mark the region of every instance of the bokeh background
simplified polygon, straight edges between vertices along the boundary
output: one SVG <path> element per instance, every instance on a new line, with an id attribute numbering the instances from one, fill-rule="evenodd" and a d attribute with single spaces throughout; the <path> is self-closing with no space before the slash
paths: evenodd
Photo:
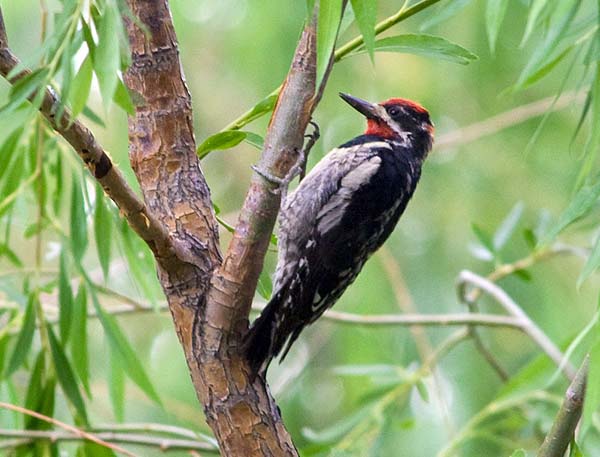
<path id="1" fill-rule="evenodd" d="M 443 36 L 480 56 L 468 66 L 412 54 L 377 53 L 373 64 L 366 53 L 336 63 L 314 119 L 320 126 L 321 137 L 310 155 L 309 168 L 331 149 L 363 131 L 365 121 L 337 97 L 340 90 L 373 101 L 402 96 L 418 101 L 429 109 L 441 144 L 433 149 L 412 202 L 384 248 L 369 261 L 358 279 L 337 304 L 335 309 L 360 314 L 402 313 L 412 308 L 419 313 L 450 313 L 466 311 L 455 291 L 456 276 L 465 268 L 486 276 L 501 262 L 512 262 L 531 253 L 523 232 L 555 221 L 572 198 L 590 125 L 588 119 L 576 134 L 585 96 L 585 68 L 580 61 L 565 60 L 535 85 L 521 90 L 510 90 L 536 49 L 536 29 L 532 40 L 520 46 L 529 9 L 527 2 L 510 1 L 494 54 L 490 52 L 485 24 L 485 3 L 455 0 L 438 4 L 392 28 L 386 35 L 420 32 Z M 305 456 L 332 451 L 340 455 L 432 457 L 458 436 L 470 419 L 500 397 L 506 386 L 468 339 L 449 352 L 417 386 L 398 387 L 423 363 L 413 333 L 403 326 L 360 326 L 321 320 L 303 334 L 283 364 L 271 367 L 270 379 L 286 423 Z M 184 70 L 194 103 L 196 136 L 199 142 L 218 131 L 271 92 L 284 78 L 306 14 L 304 2 L 275 0 L 171 0 Z M 154 404 L 131 381 L 126 382 L 124 422 L 163 422 L 210 433 L 203 420 L 168 312 L 122 314 L 117 318 L 151 377 L 164 406 Z M 576 256 L 561 256 L 538 263 L 527 270 L 527 278 L 512 276 L 498 282 L 558 346 L 567 346 L 595 314 L 599 281 L 595 275 L 578 289 L 575 285 L 584 261 Z M 489 419 L 489 435 L 464 441 L 450 456 L 510 455 L 518 446 L 532 450 L 553 417 L 555 404 L 533 404 L 528 412 L 507 413 Z M 243 142 L 230 150 L 214 151 L 201 163 L 222 219 L 234 224 L 260 151 Z M 540 368 L 523 382 L 525 391 L 545 387 L 555 371 L 529 339 L 515 330 L 483 329 L 480 334 L 492 353 L 512 377 L 538 363 Z M 116 422 L 109 398 L 110 360 L 100 324 L 91 319 L 88 325 L 92 392 L 89 411 L 94 423 Z M 491 133 L 471 141 L 455 135 L 463 128 L 535 101 L 579 90 L 582 95 L 547 116 L 535 116 L 504 129 L 498 123 Z M 40 2 L 5 0 L 2 5 L 12 48 L 21 57 L 31 56 L 39 46 Z M 142 303 L 163 304 L 152 261 L 142 257 L 145 290 L 128 270 L 121 245 L 115 241 L 109 288 Z M 105 114 L 96 84 L 89 105 L 105 118 L 106 127 L 89 123 L 102 143 L 134 185 L 127 157 L 126 114 L 114 106 Z M 523 212 L 518 225 L 496 259 L 489 261 L 471 225 L 492 235 L 515 206 Z M 29 240 L 18 234 L 29 225 L 28 199 L 22 200 L 12 217 L 13 249 L 30 263 Z M 594 239 L 596 216 L 563 232 L 559 241 L 589 248 Z M 17 296 L 23 278 L 7 274 L 13 267 L 0 258 L 0 294 L 7 303 Z M 10 388 L 3 382 L 0 399 L 19 399 L 27 386 L 28 374 L 24 369 L 16 374 Z M 434 349 L 455 330 L 443 327 L 429 327 L 422 336 Z M 45 266 L 56 268 L 55 238 L 50 234 L 44 238 Z M 399 10 L 401 1 L 379 0 L 379 21 Z M 85 256 L 86 267 L 103 282 L 93 248 Z M 248 125 L 245 129 L 264 136 L 267 117 Z M 598 455 L 593 429 L 587 439 L 586 456 Z M 360 33 L 353 23 L 339 37 L 342 44 Z M 559 396 L 567 384 L 559 377 L 548 390 Z M 78 170 L 77 157 L 65 147 L 67 167 Z M 583 2 L 579 15 L 596 14 L 593 2 Z M 108 294 L 102 302 L 109 309 L 124 301 Z M 0 410 L 0 424 L 11 425 L 15 415 Z M 277 256 L 273 248 L 267 257 L 266 270 L 273 270 Z M 502 313 L 500 308 L 483 299 L 483 311 Z M 1 138 L 10 133 L 10 119 L 2 119 Z M 225 247 L 231 235 L 222 229 L 222 243 Z M 57 408 L 68 411 L 63 399 L 57 398 Z M 144 450 L 142 455 L 163 455 L 158 451 Z M 60 10 L 60 5 L 51 0 L 49 10 Z M 9 86 L 1 81 L 0 90 L 6 95 Z"/>

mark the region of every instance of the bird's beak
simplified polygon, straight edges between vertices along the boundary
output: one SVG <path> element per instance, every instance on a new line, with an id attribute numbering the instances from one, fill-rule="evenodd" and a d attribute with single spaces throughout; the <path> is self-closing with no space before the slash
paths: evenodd
<path id="1" fill-rule="evenodd" d="M 351 106 L 369 119 L 378 119 L 379 117 L 377 110 L 378 106 L 377 104 L 374 104 L 359 98 L 343 93 L 339 93 L 339 96 Z"/>

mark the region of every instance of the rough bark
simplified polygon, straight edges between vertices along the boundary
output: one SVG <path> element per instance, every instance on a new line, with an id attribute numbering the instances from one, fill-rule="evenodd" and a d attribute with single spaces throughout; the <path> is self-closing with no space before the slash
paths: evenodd
<path id="1" fill-rule="evenodd" d="M 255 174 L 243 207 L 233 240 L 221 267 L 216 221 L 211 207 L 209 190 L 203 177 L 195 151 L 190 96 L 181 72 L 176 39 L 166 0 L 127 0 L 132 12 L 147 28 L 147 35 L 132 21 L 125 18 L 132 52 L 132 64 L 125 77 L 126 84 L 142 101 L 136 108 L 136 116 L 129 119 L 130 159 L 141 186 L 146 203 L 154 215 L 164 223 L 172 237 L 189 251 L 184 262 L 167 264 L 158 256 L 159 275 L 190 370 L 197 394 L 204 407 L 206 418 L 217 437 L 223 456 L 296 456 L 297 452 L 285 427 L 264 379 L 250 380 L 246 362 L 239 353 L 239 343 L 247 327 L 251 302 L 279 207 L 280 196 L 271 184 Z M 271 121 L 259 167 L 277 176 L 283 177 L 295 162 L 303 141 L 303 135 L 315 105 L 316 28 L 313 22 L 306 26 L 295 55 L 292 66 Z"/>
<path id="2" fill-rule="evenodd" d="M 144 202 L 134 193 L 110 158 L 83 124 L 70 118 L 68 110 L 57 120 L 54 113 L 61 102 L 50 89 L 44 92 L 40 110 L 54 129 L 72 145 L 92 174 L 102 185 L 109 197 L 119 206 L 130 225 L 148 244 L 156 258 L 159 278 L 168 302 L 176 330 L 184 351 L 194 385 L 208 422 L 214 432 L 224 456 L 298 456 L 264 378 L 251 379 L 247 364 L 239 352 L 240 343 L 247 328 L 251 303 L 280 204 L 281 195 L 274 185 L 255 173 L 224 263 L 219 248 L 218 229 L 207 186 L 196 153 L 190 96 L 181 69 L 176 38 L 167 0 L 126 0 L 135 20 L 124 16 L 133 61 L 124 78 L 136 101 L 136 115 L 129 118 L 130 160 L 142 190 Z M 305 27 L 271 121 L 258 167 L 269 174 L 284 177 L 297 160 L 306 127 L 322 92 L 315 90 L 316 56 L 316 24 L 314 20 Z M 19 62 L 9 49 L 0 10 L 0 74 L 7 77 Z M 13 83 L 31 72 L 25 70 L 9 80 Z"/>
<path id="3" fill-rule="evenodd" d="M 201 394 L 204 404 L 210 404 L 211 408 L 206 410 L 207 421 L 218 436 L 224 455 L 279 455 L 296 456 L 297 452 L 280 418 L 279 410 L 269 392 L 264 379 L 258 377 L 251 382 L 246 361 L 241 358 L 238 349 L 243 334 L 247 329 L 251 303 L 280 204 L 280 194 L 272 183 L 255 173 L 243 206 L 233 238 L 221 267 L 213 276 L 205 307 L 201 312 L 194 333 L 194 352 L 199 355 L 197 368 L 202 375 Z M 265 141 L 265 148 L 258 164 L 259 168 L 272 175 L 284 177 L 297 160 L 303 141 L 303 135 L 314 107 L 316 58 L 315 49 L 316 31 L 314 23 L 306 26 L 297 48 L 293 62 L 273 115 Z M 258 430 L 262 438 L 255 439 Z M 235 453 L 242 448 L 242 454 Z"/>
<path id="4" fill-rule="evenodd" d="M 69 110 L 65 108 L 59 120 L 56 115 L 57 108 L 61 103 L 54 91 L 46 88 L 42 96 L 39 111 L 46 119 L 52 128 L 70 144 L 82 160 L 92 175 L 101 185 L 108 196 L 115 202 L 133 230 L 147 243 L 156 256 L 164 259 L 166 263 L 180 262 L 180 258 L 186 258 L 186 251 L 170 238 L 163 224 L 155 218 L 128 184 L 119 169 L 113 166 L 112 160 L 99 144 L 90 130 L 79 121 L 72 118 Z M 1 10 L 0 11 L 0 74 L 14 84 L 31 73 L 30 69 L 25 69 L 8 79 L 9 74 L 21 63 L 8 46 L 8 40 Z M 29 97 L 32 102 L 37 96 L 36 92 Z"/>

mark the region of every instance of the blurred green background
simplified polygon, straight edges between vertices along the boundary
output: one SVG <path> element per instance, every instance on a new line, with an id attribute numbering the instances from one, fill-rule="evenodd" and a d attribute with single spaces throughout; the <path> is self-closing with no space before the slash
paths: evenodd
<path id="1" fill-rule="evenodd" d="M 536 229 L 543 220 L 555 221 L 572 198 L 590 123 L 586 122 L 574 137 L 583 106 L 584 95 L 548 117 L 540 131 L 541 115 L 475 140 L 435 146 L 426 164 L 419 187 L 399 225 L 382 250 L 369 261 L 358 279 L 337 304 L 335 309 L 360 314 L 402 313 L 410 303 L 418 313 L 449 313 L 466 311 L 456 298 L 455 282 L 460 270 L 469 269 L 485 276 L 494 269 L 494 262 L 480 258 L 482 250 L 472 228 L 473 223 L 492 235 L 516 204 L 523 204 L 522 219 L 496 261 L 511 262 L 530 254 L 523 230 Z M 474 416 L 500 395 L 504 384 L 468 339 L 442 358 L 433 376 L 425 376 L 419 388 L 397 389 L 422 362 L 410 329 L 397 326 L 364 327 L 321 320 L 302 335 L 283 364 L 273 366 L 269 377 L 286 423 L 304 455 L 332 451 L 341 455 L 433 457 L 448 444 Z M 309 167 L 331 149 L 363 131 L 365 121 L 337 97 L 340 90 L 375 102 L 400 96 L 418 101 L 429 109 L 440 140 L 460 129 L 534 101 L 581 88 L 585 69 L 579 60 L 563 62 L 538 83 L 521 91 L 509 91 L 535 50 L 537 29 L 526 46 L 520 46 L 529 7 L 528 2 L 510 1 L 494 54 L 490 53 L 485 24 L 485 4 L 474 0 L 443 1 L 393 28 L 387 34 L 422 32 L 445 37 L 480 56 L 469 66 L 411 54 L 377 53 L 373 65 L 366 54 L 350 57 L 335 65 L 322 101 L 314 116 L 322 135 L 310 156 Z M 273 90 L 285 77 L 306 13 L 304 2 L 275 0 L 174 0 L 170 1 L 184 68 L 194 105 L 196 135 L 199 142 L 218 131 Z M 121 315 L 118 320 L 140 357 L 165 406 L 158 407 L 128 380 L 123 421 L 169 423 L 207 432 L 168 312 Z M 498 282 L 558 346 L 565 347 L 590 320 L 595 311 L 599 281 L 595 275 L 578 289 L 575 284 L 583 263 L 579 257 L 561 256 L 532 266 L 527 281 L 514 275 Z M 489 435 L 466 441 L 451 456 L 507 456 L 518 447 L 534 450 L 556 411 L 553 405 L 535 403 L 529 412 L 506 413 L 489 421 Z M 222 217 L 233 226 L 260 151 L 244 143 L 230 150 L 214 151 L 201 163 Z M 89 345 L 93 400 L 88 405 L 93 424 L 116 422 L 109 398 L 110 362 L 101 327 L 91 319 Z M 6 0 L 1 3 L 14 53 L 26 59 L 39 47 L 40 2 Z M 483 341 L 512 377 L 541 355 L 529 338 L 513 330 L 482 329 Z M 106 128 L 89 123 L 102 144 L 133 183 L 127 156 L 126 114 L 113 106 L 105 116 Z M 123 247 L 115 242 L 109 288 L 147 304 L 148 296 L 123 263 Z M 24 198 L 12 215 L 13 247 L 27 265 L 31 263 L 30 241 L 17 234 L 29 224 L 31 199 Z M 561 234 L 560 241 L 588 248 L 594 239 L 597 213 L 593 217 Z M 17 297 L 22 277 L 1 274 L 12 266 L 0 258 L 0 297 Z M 3 384 L 0 399 L 20 399 L 28 384 L 27 370 L 15 373 L 13 388 Z M 525 389 L 544 388 L 556 368 L 540 361 L 539 378 L 526 378 Z M 152 261 L 143 263 L 144 274 L 157 304 L 163 303 Z M 424 335 L 434 349 L 455 330 L 451 328 L 429 327 Z M 56 268 L 55 235 L 44 236 L 45 267 Z M 401 1 L 379 0 L 378 20 L 397 12 Z M 103 282 L 94 249 L 88 249 L 85 266 Z M 585 456 L 599 455 L 594 429 L 586 439 Z M 99 114 L 104 112 L 96 85 L 88 103 Z M 244 128 L 263 136 L 268 121 L 266 117 Z M 0 427 L 9 427 L 16 420 L 13 414 L 0 410 Z M 360 33 L 354 23 L 340 37 L 341 44 Z M 578 17 L 595 14 L 595 4 L 584 1 Z M 559 378 L 549 390 L 559 396 L 567 384 Z M 69 168 L 78 170 L 78 159 L 66 148 Z M 500 308 L 483 299 L 483 311 L 501 312 Z M 103 304 L 108 309 L 122 301 L 106 295 Z M 10 119 L 4 119 L 0 137 L 10 134 Z M 277 254 L 269 252 L 266 269 L 273 270 Z M 58 397 L 57 406 L 68 419 L 66 403 Z M 138 450 L 141 455 L 162 455 L 160 451 Z M 222 230 L 222 244 L 225 248 L 230 234 Z M 61 9 L 57 2 L 49 2 L 51 12 Z M 10 87 L 2 81 L 0 88 L 5 95 Z M 452 7 L 454 15 L 442 20 Z"/>

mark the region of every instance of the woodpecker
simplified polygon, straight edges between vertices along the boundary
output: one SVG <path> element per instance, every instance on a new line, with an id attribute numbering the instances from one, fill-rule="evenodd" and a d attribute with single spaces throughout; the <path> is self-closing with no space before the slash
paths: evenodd
<path id="1" fill-rule="evenodd" d="M 355 279 L 368 259 L 390 235 L 413 194 L 420 176 L 422 164 L 432 147 L 434 128 L 426 109 L 412 101 L 400 98 L 393 98 L 379 104 L 371 103 L 351 95 L 340 93 L 341 98 L 367 118 L 367 128 L 364 133 L 328 153 L 307 175 L 283 203 L 279 219 L 278 257 L 272 298 L 245 336 L 244 350 L 253 374 L 264 376 L 271 360 L 283 351 L 282 360 L 303 329 L 321 316 L 325 310 L 333 306 L 346 289 Z"/>

